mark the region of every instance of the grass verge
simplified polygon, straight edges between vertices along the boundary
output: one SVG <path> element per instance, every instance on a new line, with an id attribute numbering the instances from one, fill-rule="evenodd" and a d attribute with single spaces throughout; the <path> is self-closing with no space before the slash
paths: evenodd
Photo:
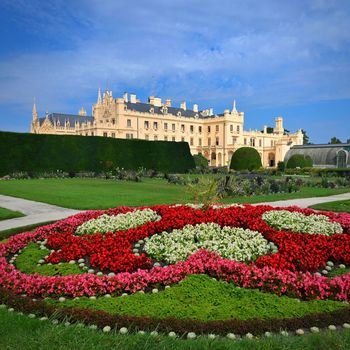
<path id="1" fill-rule="evenodd" d="M 343 200 L 345 201 L 341 201 L 329 202 L 323 203 L 311 206 L 311 208 L 319 210 L 331 211 L 338 212 L 345 212 L 350 213 L 350 200 Z"/>
<path id="2" fill-rule="evenodd" d="M 25 216 L 24 214 L 18 211 L 13 211 L 5 208 L 1 208 L 0 206 L 0 221 L 9 219 L 21 217 Z"/>

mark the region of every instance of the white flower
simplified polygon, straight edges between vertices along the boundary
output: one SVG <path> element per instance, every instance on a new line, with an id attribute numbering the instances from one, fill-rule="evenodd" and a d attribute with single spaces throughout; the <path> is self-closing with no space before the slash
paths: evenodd
<path id="1" fill-rule="evenodd" d="M 168 336 L 174 338 L 178 337 L 177 336 L 175 332 L 169 332 Z"/>
<path id="2" fill-rule="evenodd" d="M 152 331 L 150 334 L 153 336 L 158 336 L 158 332 L 156 331 Z"/>
<path id="3" fill-rule="evenodd" d="M 63 302 L 67 299 L 65 297 L 61 297 L 57 300 L 59 300 L 59 302 Z"/>
<path id="4" fill-rule="evenodd" d="M 251 339 L 254 337 L 253 334 L 249 333 L 248 332 L 245 336 L 246 338 Z"/>
<path id="5" fill-rule="evenodd" d="M 216 337 L 216 335 L 214 334 L 208 334 L 208 338 L 211 339 L 215 339 Z"/>
<path id="6" fill-rule="evenodd" d="M 319 333 L 319 328 L 317 327 L 311 327 L 310 329 L 311 333 Z"/>
<path id="7" fill-rule="evenodd" d="M 327 216 L 313 214 L 309 215 L 305 215 L 301 213 L 297 212 L 291 212 L 287 210 L 273 210 L 265 212 L 262 216 L 263 220 L 265 220 L 268 225 L 278 230 L 312 234 L 320 234 L 329 236 L 334 234 L 343 232 L 342 228 L 340 224 L 336 222 L 331 222 Z"/>
<path id="8" fill-rule="evenodd" d="M 229 333 L 225 336 L 229 339 L 236 339 L 236 338 L 235 334 L 231 333 Z"/>
<path id="9" fill-rule="evenodd" d="M 335 331 L 337 329 L 335 325 L 329 325 L 328 328 L 330 330 Z"/>
<path id="10" fill-rule="evenodd" d="M 259 232 L 241 228 L 234 228 L 226 226 L 222 228 L 216 223 L 204 223 L 193 226 L 188 224 L 180 230 L 174 230 L 170 233 L 164 232 L 152 236 L 146 243 L 144 247 L 145 251 L 154 258 L 158 260 L 164 260 L 170 263 L 175 263 L 179 261 L 184 260 L 201 248 L 211 251 L 219 253 L 221 257 L 242 262 L 248 262 L 255 260 L 271 251 L 271 245 Z"/>
<path id="11" fill-rule="evenodd" d="M 89 234 L 93 234 L 99 232 L 103 234 L 109 232 L 114 232 L 122 230 L 125 230 L 143 225 L 149 222 L 156 221 L 160 220 L 161 218 L 156 212 L 148 208 L 143 210 L 137 210 L 123 214 L 114 215 L 110 215 L 104 214 L 95 219 L 91 219 L 78 227 L 75 232 L 78 235 Z"/>

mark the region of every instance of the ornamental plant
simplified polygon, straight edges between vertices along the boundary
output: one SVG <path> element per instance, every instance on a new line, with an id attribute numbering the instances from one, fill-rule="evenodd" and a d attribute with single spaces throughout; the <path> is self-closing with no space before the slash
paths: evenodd
<path id="1" fill-rule="evenodd" d="M 152 236 L 146 243 L 144 249 L 150 256 L 158 260 L 163 260 L 169 263 L 175 263 L 179 261 L 184 260 L 200 249 L 217 252 L 221 257 L 242 262 L 249 262 L 269 253 L 270 247 L 269 243 L 259 232 L 241 228 L 232 228 L 225 225 L 222 229 L 218 224 L 212 223 L 206 223 L 208 224 L 188 225 L 179 230 L 175 230 L 170 233 L 166 232 Z"/>
<path id="2" fill-rule="evenodd" d="M 324 215 L 318 215 L 312 214 L 307 216 L 302 213 L 298 212 L 291 212 L 287 210 L 271 210 L 273 211 L 268 211 L 263 214 L 262 217 L 270 226 L 279 230 L 312 234 L 321 234 L 329 236 L 334 234 L 343 232 L 342 226 L 336 222 L 330 222 L 328 217 Z"/>

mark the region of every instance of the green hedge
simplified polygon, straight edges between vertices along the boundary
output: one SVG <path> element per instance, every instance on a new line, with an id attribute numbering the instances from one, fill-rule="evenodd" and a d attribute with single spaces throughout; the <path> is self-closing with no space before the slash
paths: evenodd
<path id="1" fill-rule="evenodd" d="M 259 154 L 256 149 L 249 147 L 243 147 L 238 149 L 237 149 L 232 156 L 230 166 L 231 169 L 238 170 L 253 170 L 258 169 L 262 167 L 261 158 Z"/>
<path id="2" fill-rule="evenodd" d="M 117 139 L 102 137 L 96 137 L 34 134 L 24 133 L 0 132 L 0 152 L 1 156 L 0 169 L 0 175 L 5 175 L 13 172 L 24 171 L 53 171 L 60 170 L 68 172 L 91 171 L 102 171 L 117 167 L 126 169 L 135 170 L 141 167 L 166 172 L 176 172 L 183 173 L 195 167 L 189 148 L 188 143 L 182 142 L 153 141 Z"/>
<path id="3" fill-rule="evenodd" d="M 310 156 L 305 156 L 301 154 L 294 154 L 294 155 L 290 157 L 286 165 L 286 168 L 298 168 L 296 167 L 303 168 L 313 167 L 313 162 Z"/>

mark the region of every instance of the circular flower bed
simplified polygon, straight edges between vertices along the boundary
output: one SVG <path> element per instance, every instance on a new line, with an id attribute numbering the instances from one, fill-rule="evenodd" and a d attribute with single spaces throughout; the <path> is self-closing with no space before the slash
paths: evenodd
<path id="1" fill-rule="evenodd" d="M 121 207 L 104 211 L 90 211 L 78 214 L 62 221 L 11 237 L 6 243 L 0 244 L 0 286 L 14 295 L 25 295 L 34 299 L 50 297 L 64 302 L 68 298 L 80 297 L 119 296 L 139 291 L 155 293 L 194 274 L 206 274 L 213 278 L 231 283 L 238 287 L 253 289 L 303 300 L 323 300 L 350 301 L 350 272 L 332 278 L 325 275 L 335 267 L 350 265 L 350 215 L 325 212 L 317 213 L 312 210 L 293 207 L 285 209 L 250 205 L 212 208 L 208 210 L 187 206 L 162 206 L 137 208 Z M 37 261 L 38 267 L 45 267 L 74 266 L 68 275 L 47 275 L 35 273 L 26 273 L 16 268 L 16 261 L 31 244 L 49 253 Z"/>

